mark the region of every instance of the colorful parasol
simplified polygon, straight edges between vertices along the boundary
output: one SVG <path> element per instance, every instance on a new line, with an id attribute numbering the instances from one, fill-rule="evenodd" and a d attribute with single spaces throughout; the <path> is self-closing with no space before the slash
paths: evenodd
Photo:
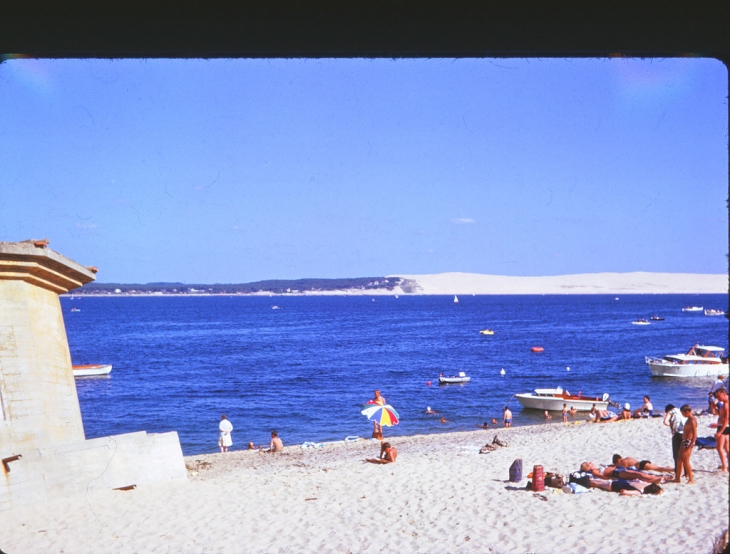
<path id="1" fill-rule="evenodd" d="M 375 422 L 382 426 L 391 426 L 399 424 L 399 418 L 398 414 L 392 406 L 386 404 L 384 405 L 369 402 L 361 412 L 364 415 L 370 420 Z"/>

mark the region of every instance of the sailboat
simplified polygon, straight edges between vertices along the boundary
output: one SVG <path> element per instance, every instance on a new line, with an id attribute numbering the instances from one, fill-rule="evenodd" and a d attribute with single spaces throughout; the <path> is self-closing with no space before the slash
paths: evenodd
<path id="1" fill-rule="evenodd" d="M 459 303 L 458 297 L 456 296 L 454 296 L 454 303 Z"/>

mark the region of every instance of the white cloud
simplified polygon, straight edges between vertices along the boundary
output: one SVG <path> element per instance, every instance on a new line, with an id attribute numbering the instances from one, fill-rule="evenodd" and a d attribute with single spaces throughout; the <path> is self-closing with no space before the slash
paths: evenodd
<path id="1" fill-rule="evenodd" d="M 469 218 L 458 218 L 450 220 L 453 224 L 462 225 L 468 225 L 476 223 L 473 219 Z"/>

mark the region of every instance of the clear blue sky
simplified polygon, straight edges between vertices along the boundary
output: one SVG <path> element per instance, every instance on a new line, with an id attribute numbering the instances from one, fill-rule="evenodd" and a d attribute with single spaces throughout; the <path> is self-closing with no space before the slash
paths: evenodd
<path id="1" fill-rule="evenodd" d="M 717 60 L 689 58 L 654 60 L 488 60 L 49 60 L 9 59 L 0 66 L 0 242 L 49 237 L 52 248 L 82 264 L 99 266 L 99 282 L 180 281 L 190 283 L 244 282 L 271 278 L 348 277 L 457 271 L 509 275 L 541 275 L 630 271 L 726 273 L 728 249 L 728 144 L 727 69 Z"/>

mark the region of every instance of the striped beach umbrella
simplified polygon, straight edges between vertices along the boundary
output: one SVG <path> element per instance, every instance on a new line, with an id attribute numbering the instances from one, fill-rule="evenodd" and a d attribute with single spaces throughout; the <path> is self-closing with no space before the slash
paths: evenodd
<path id="1" fill-rule="evenodd" d="M 391 426 L 399 424 L 399 416 L 395 409 L 389 405 L 372 404 L 368 403 L 361 413 L 367 417 L 370 421 L 374 421 L 382 426 Z"/>

